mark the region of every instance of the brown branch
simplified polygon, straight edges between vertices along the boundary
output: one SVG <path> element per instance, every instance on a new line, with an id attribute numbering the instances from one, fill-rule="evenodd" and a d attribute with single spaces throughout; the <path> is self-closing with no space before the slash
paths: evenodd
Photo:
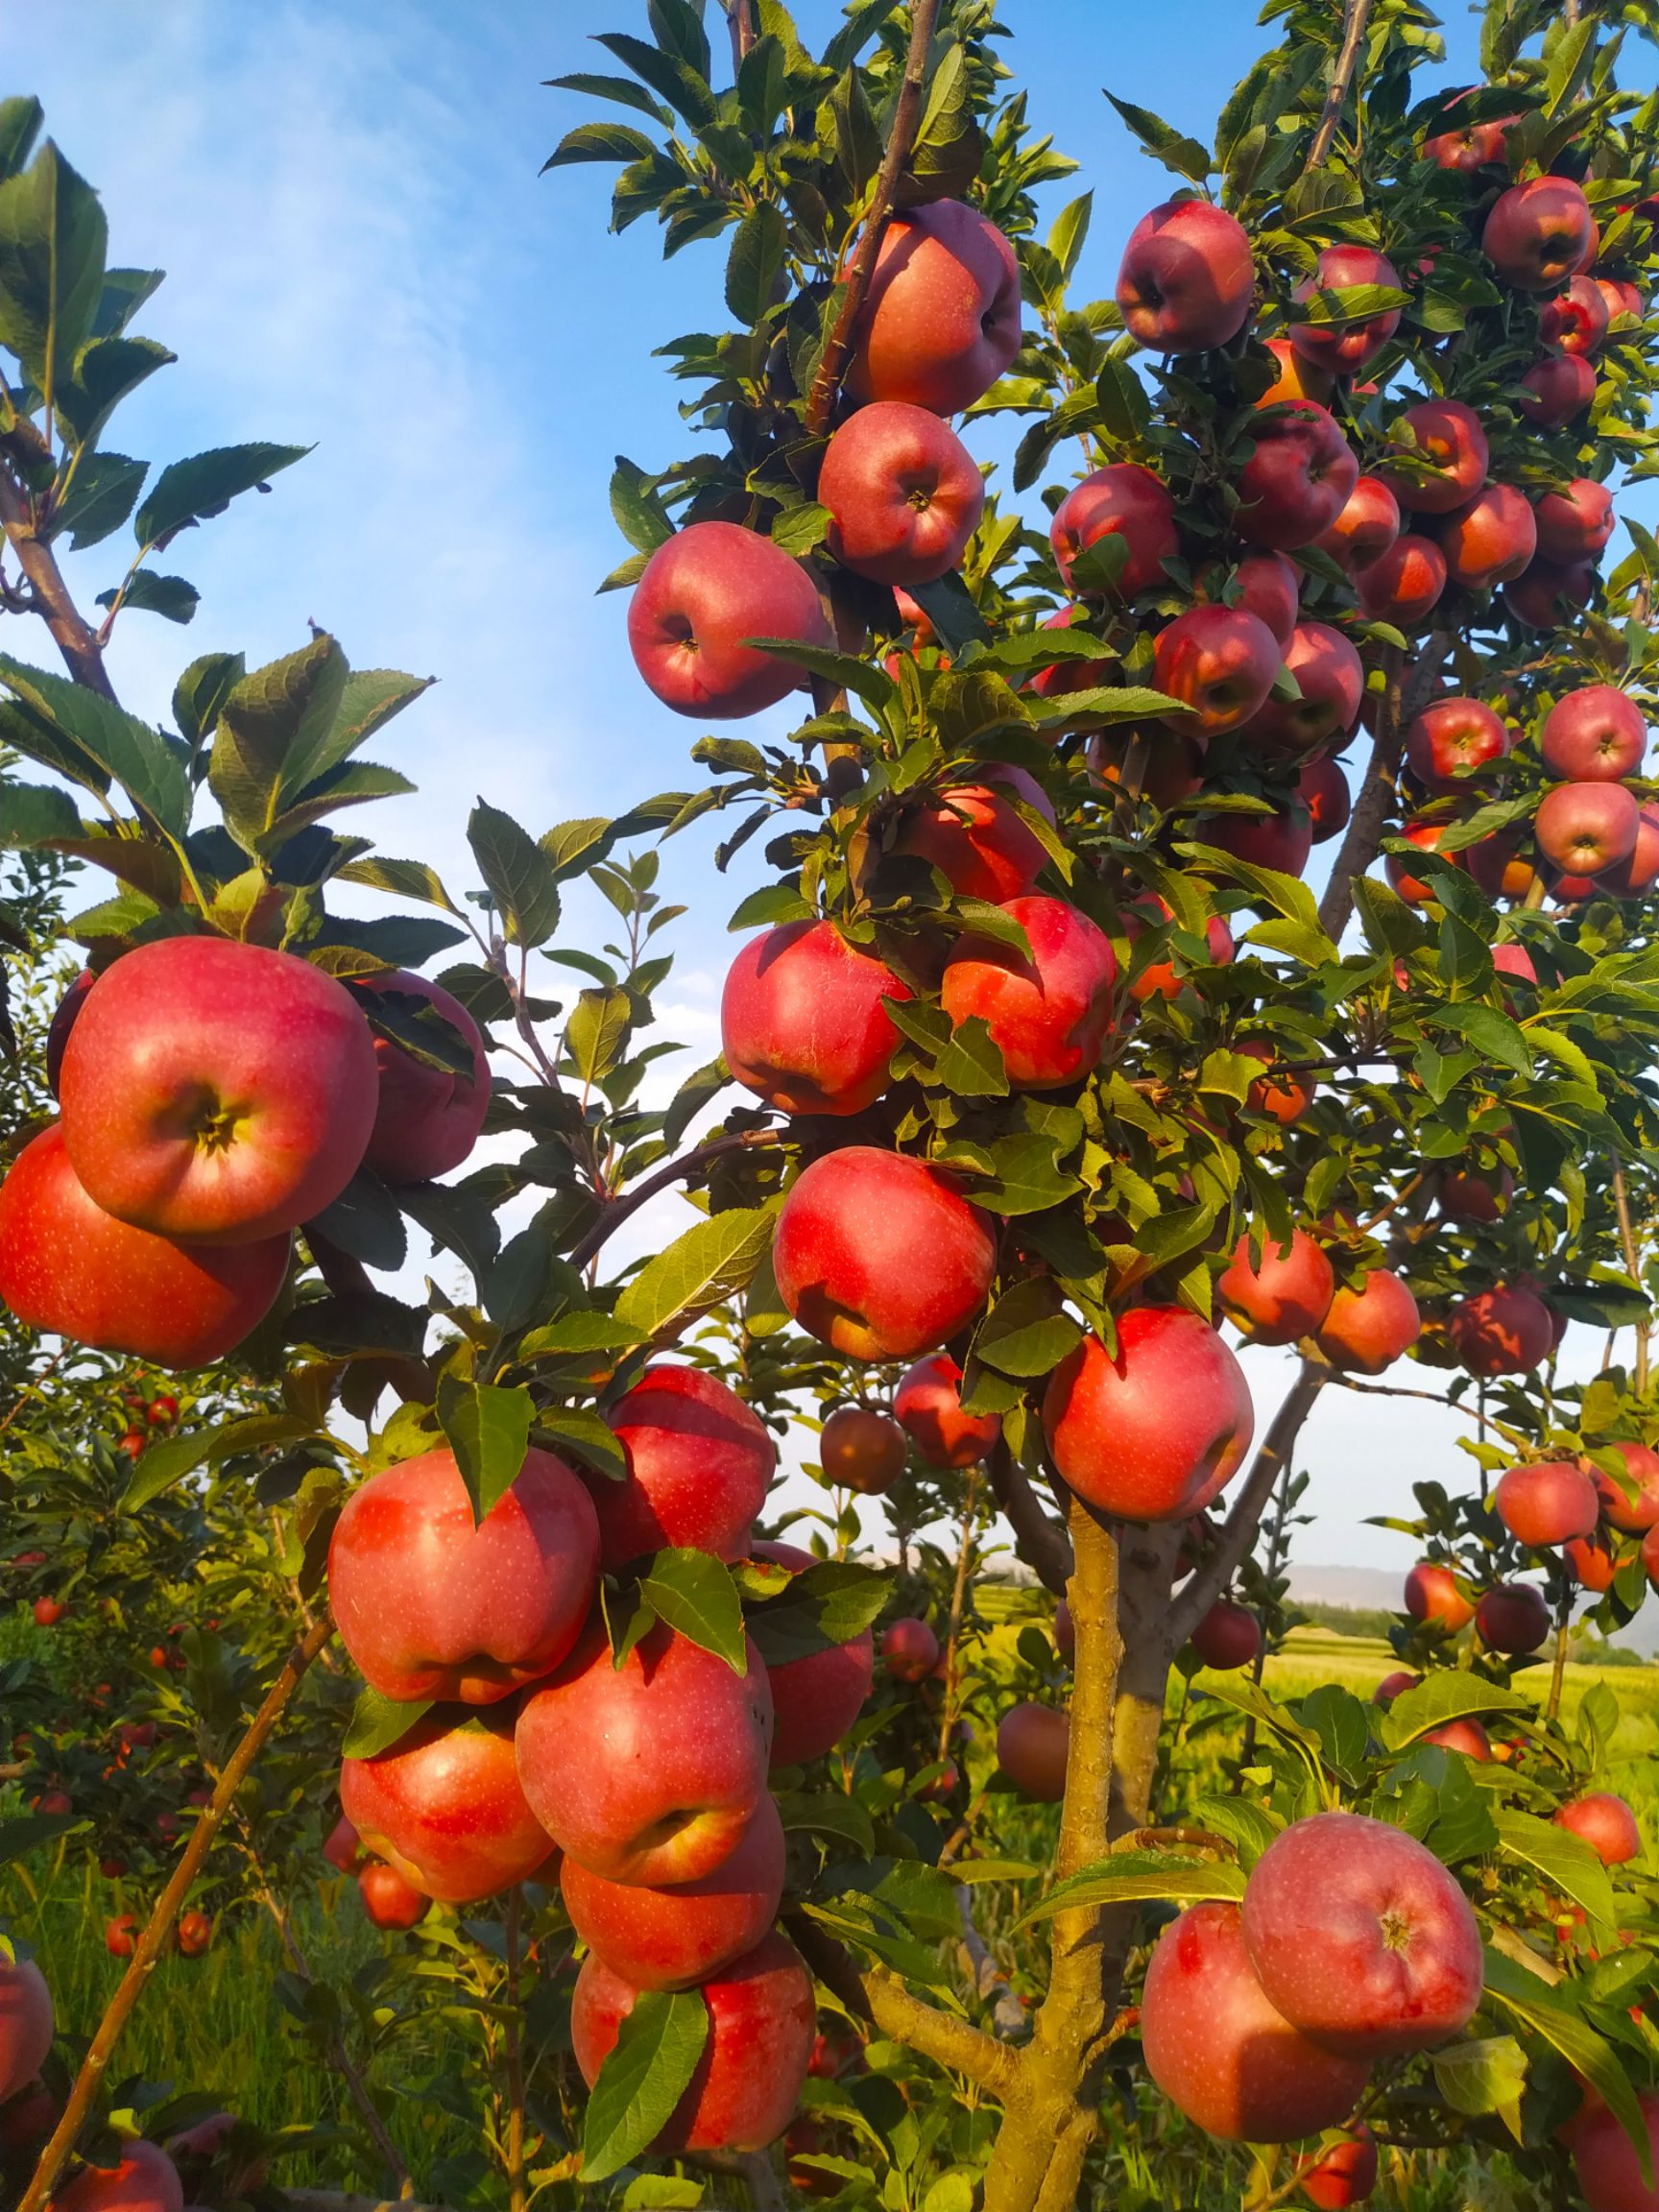
<path id="1" fill-rule="evenodd" d="M 814 376 L 805 424 L 810 435 L 820 435 L 828 425 L 852 347 L 853 333 L 865 301 L 902 170 L 912 152 L 921 114 L 928 54 L 939 12 L 940 0 L 913 0 L 911 37 L 893 124 L 854 257 L 846 276 L 842 302 Z"/>
<path id="2" fill-rule="evenodd" d="M 95 630 L 83 618 L 69 592 L 49 541 L 39 536 L 32 503 L 6 467 L 0 464 L 0 526 L 34 591 L 38 611 L 75 681 L 108 699 L 115 699 Z"/>
<path id="3" fill-rule="evenodd" d="M 988 1457 L 987 1470 L 998 1506 L 1013 1530 L 1018 1555 L 1034 1571 L 1046 1588 L 1057 1596 L 1064 1596 L 1072 1569 L 1071 1546 L 1065 1529 L 1043 1509 L 1023 1472 L 1015 1459 L 1007 1444 L 999 1439 Z"/>
<path id="4" fill-rule="evenodd" d="M 814 1976 L 837 1997 L 850 2013 L 870 2023 L 948 2071 L 963 2074 L 1005 2102 L 1015 2087 L 1021 2071 L 1018 2056 L 983 2031 L 913 1995 L 900 1977 L 881 1966 L 863 1967 L 823 1928 L 802 1911 L 785 1913 L 783 1925 Z"/>
<path id="5" fill-rule="evenodd" d="M 1217 1599 L 1251 1548 L 1259 1525 L 1312 1406 L 1334 1373 L 1325 1361 L 1304 1356 L 1299 1373 L 1275 1414 L 1211 1555 L 1194 1572 L 1171 1605 L 1169 1624 L 1173 1649 L 1185 1644 Z"/>
<path id="6" fill-rule="evenodd" d="M 1346 0 L 1344 34 L 1317 130 L 1304 168 L 1305 176 L 1318 169 L 1327 158 L 1358 62 L 1358 54 L 1373 0 Z"/>
<path id="7" fill-rule="evenodd" d="M 1436 680 L 1452 643 L 1444 634 L 1435 632 L 1407 678 L 1397 647 L 1384 648 L 1385 687 L 1380 707 L 1365 783 L 1355 803 L 1348 828 L 1317 911 L 1321 925 L 1334 943 L 1339 941 L 1353 909 L 1353 887 L 1357 878 L 1365 874 L 1379 854 L 1395 796 L 1406 729 Z"/>
<path id="8" fill-rule="evenodd" d="M 727 17 L 731 38 L 733 68 L 734 74 L 754 45 L 756 36 L 750 0 L 721 0 Z"/>
<path id="9" fill-rule="evenodd" d="M 160 1892 L 128 1967 L 95 2032 L 58 2124 L 15 2212 L 41 2212 L 90 2109 L 117 2043 L 157 1963 L 179 1912 L 204 1862 L 239 1789 L 312 1661 L 333 1633 L 332 1619 L 325 1615 L 290 1653 L 250 1726 L 227 1763 L 170 1879 Z"/>
<path id="10" fill-rule="evenodd" d="M 648 1200 L 675 1183 L 696 1174 L 704 1166 L 727 1154 L 742 1150 L 776 1146 L 783 1142 L 783 1131 L 762 1129 L 732 1134 L 713 1140 L 661 1167 L 623 1196 L 608 1199 L 600 1218 L 568 1255 L 568 1264 L 579 1270 L 589 1263 L 619 1226 Z"/>

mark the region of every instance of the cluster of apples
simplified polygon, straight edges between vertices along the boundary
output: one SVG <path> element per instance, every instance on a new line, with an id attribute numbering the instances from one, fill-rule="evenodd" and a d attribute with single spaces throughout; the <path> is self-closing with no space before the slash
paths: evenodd
<path id="1" fill-rule="evenodd" d="M 700 1988 L 710 2019 L 709 2046 L 692 2086 L 661 2139 L 664 2149 L 757 2149 L 777 2138 L 793 2114 L 812 2049 L 815 2014 L 810 1976 L 775 1924 L 785 1876 L 785 1837 L 767 1774 L 817 1759 L 844 1736 L 872 1688 L 871 1634 L 768 1668 L 751 1641 L 744 1674 L 660 1621 L 614 1665 L 598 1583 L 666 1546 L 771 1562 L 792 1575 L 813 1564 L 805 1551 L 753 1536 L 776 1461 L 771 1436 L 752 1410 L 715 1377 L 690 1365 L 654 1364 L 608 1415 L 628 1465 L 622 1480 L 579 1476 L 552 1454 L 532 1448 L 515 1481 L 477 1525 L 453 1454 L 437 1449 L 371 1476 L 347 1501 L 331 1543 L 328 1582 L 341 1637 L 367 1682 L 390 1699 L 437 1702 L 388 1750 L 343 1762 L 340 1796 L 351 1834 L 382 1863 L 358 1875 L 372 1914 L 409 1926 L 430 1898 L 469 1903 L 526 1879 L 558 1880 L 575 1931 L 589 1951 L 574 1993 L 573 2032 L 578 2062 L 590 2084 L 641 1990 Z"/>
<path id="2" fill-rule="evenodd" d="M 29 1142 L 0 1186 L 0 1297 L 31 1328 L 177 1368 L 200 1367 L 227 1354 L 268 1314 L 287 1282 L 293 1233 L 328 1208 L 365 1166 L 394 1185 L 421 1182 L 461 1164 L 477 1139 L 490 1096 L 483 1039 L 463 1006 L 440 986 L 401 970 L 374 977 L 373 989 L 432 1005 L 471 1047 L 471 1075 L 450 1074 L 375 1035 L 354 992 L 304 959 L 280 951 L 201 934 L 151 941 L 75 982 L 53 1019 L 47 1067 L 60 1118 Z"/>
<path id="3" fill-rule="evenodd" d="M 1474 2015 L 1482 1988 L 1483 1954 L 1479 1925 L 1463 1891 L 1439 1859 L 1404 1830 L 1363 1815 L 1317 1814 L 1284 1829 L 1251 1868 L 1240 1903 L 1205 1902 L 1182 1913 L 1160 1936 L 1146 1972 L 1140 2017 L 1144 2059 L 1154 2081 L 1188 2117 L 1214 2136 L 1257 2143 L 1289 2142 L 1339 2126 L 1355 2113 L 1375 2065 L 1432 2050 L 1458 2034 Z"/>
<path id="4" fill-rule="evenodd" d="M 0 2168 L 13 2152 L 30 2152 L 51 2130 L 59 2114 L 57 2104 L 39 2077 L 55 2037 L 55 2009 L 51 1991 L 38 1966 L 33 1960 L 0 1954 Z"/>

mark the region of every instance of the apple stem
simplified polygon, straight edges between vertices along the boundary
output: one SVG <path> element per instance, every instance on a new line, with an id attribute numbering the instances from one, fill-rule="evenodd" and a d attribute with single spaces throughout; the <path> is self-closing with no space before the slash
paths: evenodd
<path id="1" fill-rule="evenodd" d="M 808 399 L 805 425 L 809 435 L 820 436 L 827 429 L 851 350 L 854 328 L 864 304 L 902 169 L 912 151 L 921 116 L 927 60 L 941 0 L 914 0 L 910 41 L 893 123 L 854 255 L 846 276 L 842 303 L 819 362 Z"/>
<path id="2" fill-rule="evenodd" d="M 158 1897 L 121 1981 L 97 2028 L 54 2132 L 45 2147 L 15 2212 L 41 2212 L 70 2153 L 123 2031 L 154 1971 L 179 1913 L 243 1782 L 307 1670 L 333 1633 L 332 1617 L 325 1614 L 289 1654 L 252 1721 L 227 1762 L 173 1873 Z"/>

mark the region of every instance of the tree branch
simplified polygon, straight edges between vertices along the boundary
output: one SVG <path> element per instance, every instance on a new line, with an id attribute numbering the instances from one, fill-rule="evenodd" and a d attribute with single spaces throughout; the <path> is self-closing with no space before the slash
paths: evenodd
<path id="1" fill-rule="evenodd" d="M 81 685 L 113 701 L 114 695 L 96 633 L 76 609 L 49 541 L 37 536 L 33 506 L 7 468 L 0 464 L 0 526 L 36 595 L 36 608 L 58 646 L 70 675 Z"/>
<path id="2" fill-rule="evenodd" d="M 1357 65 L 1359 50 L 1373 0 L 1346 0 L 1344 34 L 1320 119 L 1304 169 L 1304 175 L 1316 171 L 1327 158 Z"/>
<path id="3" fill-rule="evenodd" d="M 626 1194 L 608 1200 L 600 1218 L 569 1253 L 568 1263 L 578 1270 L 589 1263 L 619 1226 L 647 1201 L 679 1181 L 686 1179 L 716 1159 L 735 1151 L 776 1146 L 783 1141 L 781 1131 L 764 1129 L 731 1134 L 714 1140 L 663 1166 Z"/>
<path id="4" fill-rule="evenodd" d="M 981 2030 L 914 1996 L 898 1975 L 881 1966 L 862 1967 L 828 1932 L 803 1912 L 785 1913 L 784 1926 L 815 1978 L 832 1992 L 849 2010 L 949 2071 L 965 2075 L 1005 2102 L 1020 2079 L 1019 2056 Z"/>
<path id="5" fill-rule="evenodd" d="M 1025 2009 L 983 1940 L 974 1916 L 972 1894 L 967 1885 L 957 1885 L 957 1909 L 962 1934 L 961 1946 L 967 1961 L 975 1994 L 983 2001 L 991 2002 L 994 2030 L 1001 2039 L 1023 2036 L 1028 2025 Z"/>
<path id="6" fill-rule="evenodd" d="M 940 0 L 913 0 L 911 37 L 893 124 L 856 251 L 847 275 L 841 307 L 822 354 L 809 396 L 805 426 L 811 435 L 820 435 L 828 425 L 852 347 L 853 333 L 865 301 L 902 170 L 912 151 L 921 114 L 928 54 L 939 12 Z"/>
<path id="7" fill-rule="evenodd" d="M 998 1507 L 1014 1532 L 1017 1552 L 1054 1595 L 1064 1596 L 1073 1567 L 1071 1546 L 1064 1527 L 1046 1514 L 1006 1443 L 999 1438 L 987 1459 L 987 1474 Z"/>
<path id="8" fill-rule="evenodd" d="M 1353 909 L 1353 885 L 1376 860 L 1395 796 L 1406 729 L 1435 683 L 1451 646 L 1451 639 L 1437 631 L 1407 676 L 1397 648 L 1385 648 L 1385 684 L 1364 785 L 1356 801 L 1349 825 L 1318 909 L 1320 924 L 1334 942 L 1339 941 Z"/>
<path id="9" fill-rule="evenodd" d="M 249 1728 L 228 1761 L 173 1873 L 158 1897 L 127 1969 L 92 2038 L 57 2128 L 45 2147 L 15 2212 L 41 2212 L 69 2155 L 125 2027 L 159 1960 L 178 1914 L 205 1860 L 240 1787 L 308 1668 L 334 1631 L 331 1617 L 325 1614 L 288 1656 Z"/>

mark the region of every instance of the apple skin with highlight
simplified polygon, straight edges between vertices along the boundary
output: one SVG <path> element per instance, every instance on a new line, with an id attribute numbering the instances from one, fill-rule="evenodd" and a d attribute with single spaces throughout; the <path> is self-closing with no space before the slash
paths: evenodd
<path id="1" fill-rule="evenodd" d="M 1546 175 L 1510 187 L 1499 197 L 1487 215 L 1481 237 L 1481 249 L 1497 274 L 1514 288 L 1528 292 L 1549 292 L 1588 267 L 1595 252 L 1596 223 L 1582 189 L 1569 179 Z"/>
<path id="2" fill-rule="evenodd" d="M 874 1633 L 868 1628 L 846 1642 L 766 1666 L 774 1709 L 774 1731 L 769 1769 L 808 1764 L 837 1744 L 851 1728 L 871 1694 L 874 1676 Z M 779 1541 L 755 1540 L 752 1555 L 801 1573 L 817 1563 L 810 1552 Z"/>
<path id="3" fill-rule="evenodd" d="M 935 1467 L 961 1469 L 983 1461 L 1001 1437 L 1001 1419 L 997 1413 L 972 1414 L 961 1409 L 962 1368 L 946 1354 L 934 1354 L 916 1362 L 902 1376 L 894 1400 L 894 1415 L 924 1460 Z"/>
<path id="4" fill-rule="evenodd" d="M 1293 1228 L 1288 1246 L 1281 1246 L 1266 1233 L 1262 1238 L 1260 1265 L 1251 1265 L 1249 1234 L 1240 1237 L 1230 1263 L 1216 1283 L 1216 1293 L 1229 1315 L 1252 1342 L 1275 1347 L 1293 1343 L 1321 1326 L 1334 1294 L 1335 1281 L 1331 1262 L 1316 1240 L 1300 1228 Z"/>
<path id="5" fill-rule="evenodd" d="M 1140 464 L 1117 463 L 1095 470 L 1070 491 L 1054 513 L 1049 537 L 1063 581 L 1073 589 L 1072 567 L 1079 555 L 1107 537 L 1120 537 L 1127 554 L 1117 580 L 1116 594 L 1125 599 L 1168 583 L 1164 562 L 1177 558 L 1180 546 L 1173 500 L 1159 476 Z"/>
<path id="6" fill-rule="evenodd" d="M 1552 1823 L 1585 1840 L 1607 1867 L 1624 1864 L 1640 1856 L 1644 1844 L 1641 1832 L 1629 1804 L 1623 1797 L 1608 1791 L 1591 1791 L 1563 1805 L 1552 1816 Z"/>
<path id="7" fill-rule="evenodd" d="M 834 432 L 824 454 L 816 495 L 831 516 L 826 541 L 832 556 L 858 576 L 877 583 L 910 589 L 938 580 L 957 567 L 984 511 L 985 481 L 966 445 L 935 412 L 906 402 L 886 400 L 861 407 Z"/>
<path id="8" fill-rule="evenodd" d="M 1434 1562 L 1421 1562 L 1408 1573 L 1405 1584 L 1404 1602 L 1407 1613 L 1420 1622 L 1433 1623 L 1454 1634 L 1474 1620 L 1476 1606 L 1460 1593 L 1451 1569 Z"/>
<path id="9" fill-rule="evenodd" d="M 1224 346 L 1237 336 L 1248 318 L 1256 280 L 1250 236 L 1236 218 L 1202 199 L 1166 201 L 1145 214 L 1132 230 L 1120 267 L 1115 294 L 1128 330 L 1144 349 L 1161 353 L 1187 353 Z"/>
<path id="10" fill-rule="evenodd" d="M 1647 750 L 1647 727 L 1645 712 L 1627 693 L 1610 685 L 1590 685 L 1574 689 L 1559 699 L 1548 713 L 1539 735 L 1539 755 L 1550 776 L 1567 781 L 1621 781 L 1640 771 Z"/>
<path id="11" fill-rule="evenodd" d="M 1010 1085 L 1021 1091 L 1047 1091 L 1082 1080 L 1096 1065 L 1114 1018 L 1117 964 L 1109 938 L 1088 916 L 1064 901 L 1038 894 L 1008 902 L 1000 910 L 1024 930 L 1029 953 L 969 930 L 952 948 L 941 980 L 941 1004 L 954 1027 L 974 1017 L 983 1020 L 1002 1055 Z"/>
<path id="12" fill-rule="evenodd" d="M 1649 2187 L 1643 2176 L 1636 2150 L 1615 2113 L 1600 2103 L 1575 2121 L 1569 2140 L 1575 2176 L 1587 2212 L 1659 2212 L 1659 2188 Z M 1655 2170 L 1659 2173 L 1659 2092 L 1640 2091 L 1637 2099 Z"/>
<path id="13" fill-rule="evenodd" d="M 1199 605 L 1188 610 L 1160 631 L 1154 644 L 1153 688 L 1179 702 L 1187 712 L 1163 716 L 1172 728 L 1204 740 L 1237 730 L 1265 706 L 1282 663 L 1280 647 L 1264 622 L 1242 608 Z"/>
<path id="14" fill-rule="evenodd" d="M 1312 401 L 1298 401 L 1262 416 L 1254 425 L 1255 449 L 1236 480 L 1238 502 L 1234 520 L 1238 534 L 1251 545 L 1286 552 L 1316 542 L 1336 522 L 1358 485 L 1359 465 L 1340 426 L 1327 409 Z"/>
<path id="15" fill-rule="evenodd" d="M 1402 467 L 1385 460 L 1378 465 L 1377 472 L 1393 489 L 1403 508 L 1434 516 L 1446 515 L 1474 498 L 1486 482 L 1490 449 L 1479 417 L 1463 401 L 1431 397 L 1405 410 L 1396 426 L 1407 434 L 1395 441 L 1397 451 L 1408 456 L 1414 467 Z"/>
<path id="16" fill-rule="evenodd" d="M 1596 1530 L 1600 1503 L 1591 1478 L 1575 1462 L 1559 1460 L 1522 1463 L 1508 1469 L 1500 1479 L 1493 1499 L 1494 1508 L 1508 1532 L 1528 1549 L 1537 1550 L 1562 1545 L 1573 1539 L 1588 1537 Z"/>
<path id="17" fill-rule="evenodd" d="M 1355 583 L 1360 612 L 1370 620 L 1384 620 L 1406 629 L 1416 627 L 1437 604 L 1449 580 L 1445 555 L 1434 541 L 1410 531 L 1398 538 L 1378 559 L 1356 572 Z"/>
<path id="18" fill-rule="evenodd" d="M 830 921 L 803 919 L 770 929 L 742 946 L 727 974 L 721 999 L 722 1046 L 734 1079 L 770 1105 L 791 1115 L 852 1116 L 865 1111 L 889 1087 L 888 1064 L 901 1040 L 887 1002 L 909 1000 L 912 991 L 879 958 L 845 938 Z"/>
<path id="19" fill-rule="evenodd" d="M 911 816 L 901 832 L 897 849 L 924 859 L 939 870 L 958 894 L 998 904 L 1031 892 L 1049 857 L 1043 842 L 1009 801 L 1015 799 L 1053 825 L 1054 809 L 1035 779 L 1017 767 L 998 768 L 983 783 L 951 787 Z"/>
<path id="20" fill-rule="evenodd" d="M 1405 1354 L 1421 1333 L 1421 1319 L 1414 1297 L 1403 1280 L 1390 1269 L 1375 1268 L 1358 1287 L 1339 1285 L 1314 1338 L 1327 1358 L 1342 1371 L 1376 1377 Z"/>
<path id="21" fill-rule="evenodd" d="M 733 522 L 712 520 L 689 524 L 653 552 L 632 595 L 627 623 L 630 649 L 644 684 L 664 706 L 683 715 L 715 719 L 743 718 L 779 704 L 803 682 L 800 666 L 747 642 L 754 637 L 783 638 L 818 649 L 833 650 L 835 639 L 815 585 L 804 567 L 770 540 Z"/>
<path id="22" fill-rule="evenodd" d="M 1018 259 L 1008 238 L 977 209 L 958 200 L 943 200 L 894 212 L 884 229 L 849 361 L 846 389 L 858 401 L 898 401 L 948 416 L 971 407 L 1006 372 L 1021 344 L 1022 307 Z"/>
<path id="23" fill-rule="evenodd" d="M 708 1980 L 758 1945 L 772 1927 L 783 1888 L 786 1854 L 784 1832 L 775 1799 L 763 1793 L 733 1852 L 711 1872 L 695 1881 L 667 1887 L 608 1881 L 566 1856 L 561 1870 L 561 1893 L 576 1934 L 612 1973 L 641 1990 L 679 1990 Z"/>
<path id="24" fill-rule="evenodd" d="M 772 1437 L 757 1414 L 720 1378 L 699 1367 L 660 1361 L 650 1365 L 606 1417 L 623 1451 L 628 1472 L 620 1481 L 596 1474 L 586 1479 L 599 1526 L 601 1569 L 612 1573 L 664 1547 L 692 1548 L 731 1562 L 747 1556 L 750 1527 L 763 1504 L 778 1456 Z"/>
<path id="25" fill-rule="evenodd" d="M 499 1706 L 475 1715 L 465 1708 L 439 1706 L 387 1750 L 372 1758 L 342 1761 L 341 1802 L 363 1843 L 427 1895 L 456 1905 L 479 1901 L 532 1877 L 553 1854 L 553 1842 L 537 1821 L 524 1797 L 515 1765 L 513 1713 Z"/>
<path id="26" fill-rule="evenodd" d="M 921 1682 L 933 1672 L 939 1662 L 941 1651 L 937 1637 L 927 1623 L 913 1617 L 903 1617 L 890 1623 L 880 1639 L 880 1655 L 884 1670 L 892 1679 L 908 1684 Z"/>
<path id="27" fill-rule="evenodd" d="M 1659 1454 L 1642 1443 L 1624 1442 L 1611 1448 L 1623 1455 L 1623 1473 L 1630 1489 L 1592 1463 L 1586 1468 L 1599 1497 L 1603 1516 L 1613 1528 L 1629 1533 L 1645 1533 L 1659 1523 Z"/>
<path id="28" fill-rule="evenodd" d="M 1038 1802 L 1058 1803 L 1064 1798 L 1069 1751 L 1070 1720 L 1067 1712 L 1026 1701 L 1013 1706 L 1000 1719 L 997 1734 L 997 1764 L 1023 1795 Z"/>

